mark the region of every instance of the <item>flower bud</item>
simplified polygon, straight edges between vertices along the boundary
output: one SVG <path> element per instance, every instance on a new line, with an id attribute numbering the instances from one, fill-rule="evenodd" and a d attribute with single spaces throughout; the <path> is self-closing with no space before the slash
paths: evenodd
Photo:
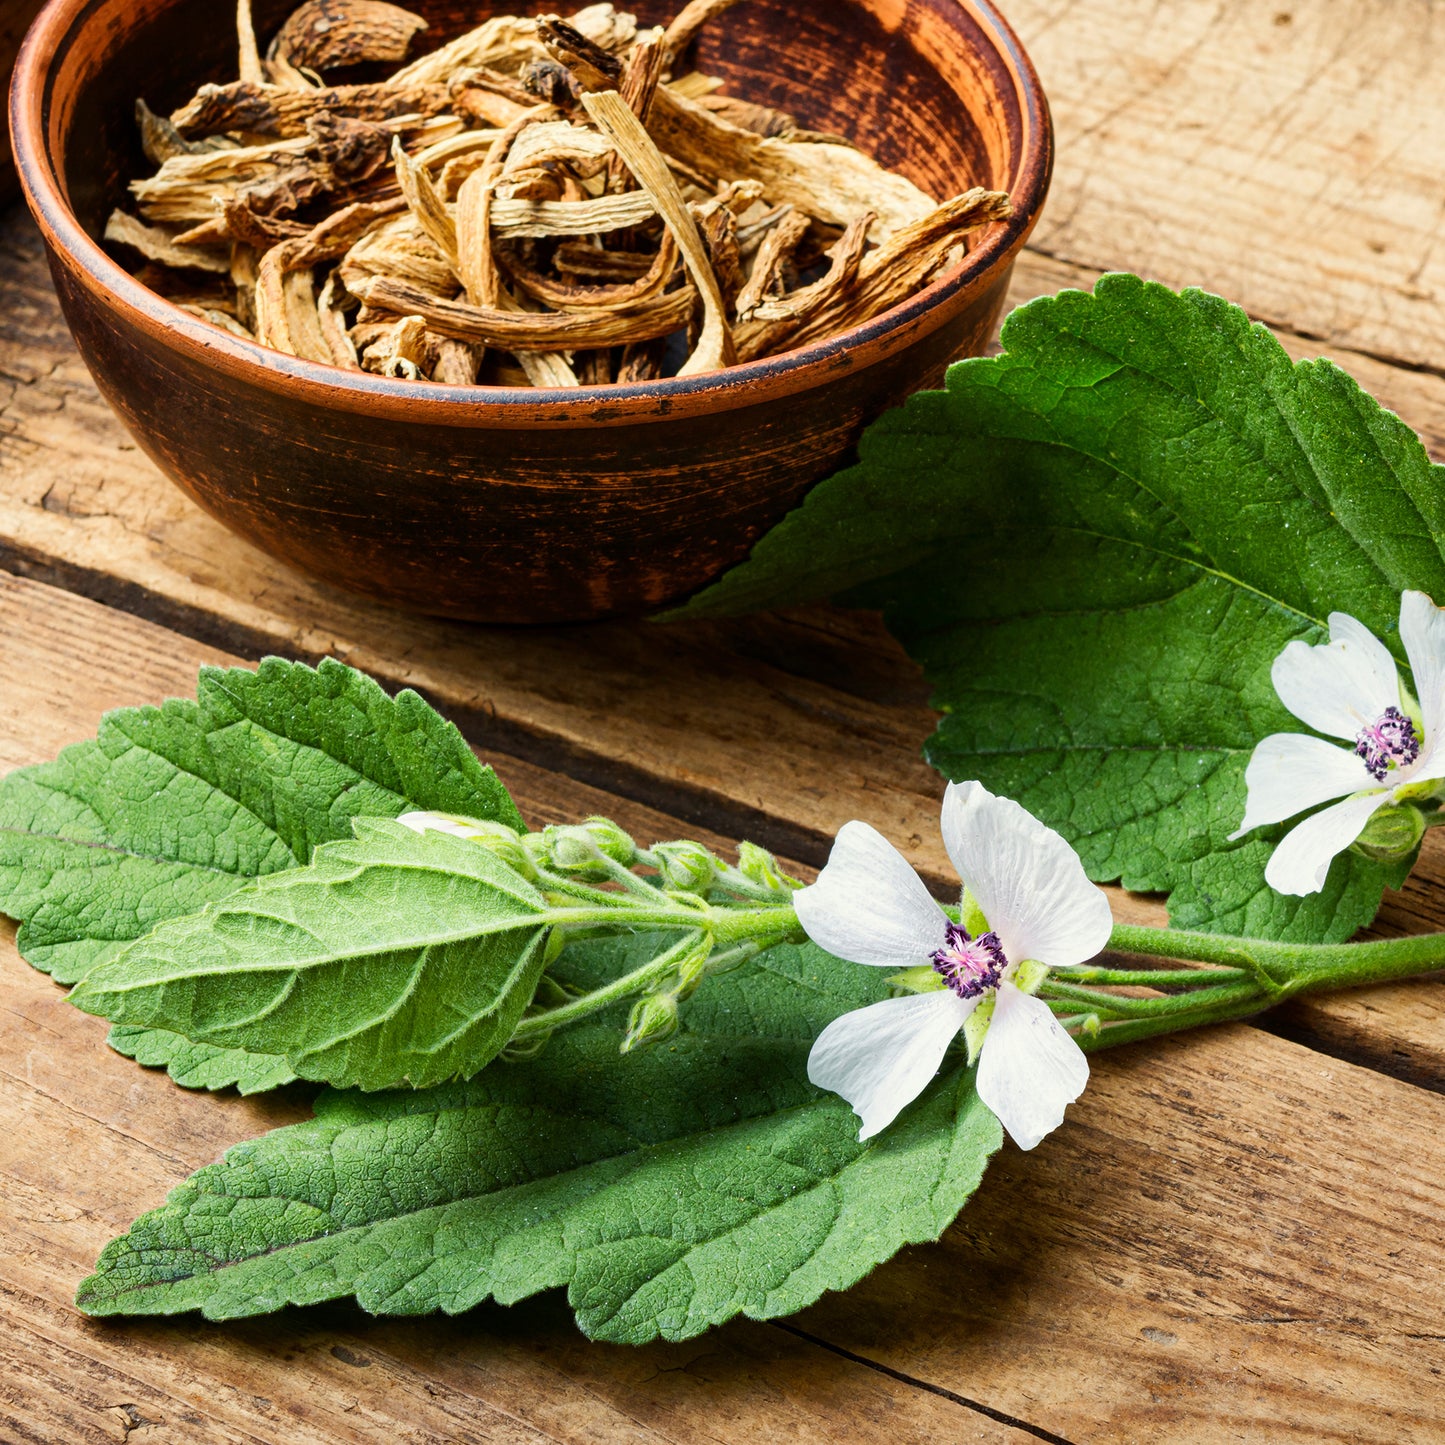
<path id="1" fill-rule="evenodd" d="M 700 894 L 704 894 L 715 880 L 717 872 L 716 860 L 710 852 L 695 842 L 679 841 L 655 845 L 650 851 L 655 861 L 664 889 Z"/>
<path id="2" fill-rule="evenodd" d="M 739 844 L 738 871 L 750 881 L 775 892 L 788 893 L 802 885 L 782 872 L 773 854 L 757 845 L 745 841 Z"/>
<path id="3" fill-rule="evenodd" d="M 630 1014 L 626 1036 L 621 1047 L 623 1054 L 663 1041 L 676 1033 L 679 1022 L 678 1000 L 672 993 L 646 995 L 635 1004 Z"/>
<path id="4" fill-rule="evenodd" d="M 567 870 L 584 869 L 597 863 L 604 856 L 628 868 L 636 861 L 637 850 L 634 840 L 617 825 L 605 819 L 592 818 L 580 825 L 551 826 L 543 833 L 547 855 L 555 866 Z"/>
<path id="5" fill-rule="evenodd" d="M 496 854 L 510 867 L 528 879 L 536 878 L 536 870 L 522 838 L 510 827 L 502 823 L 434 812 L 408 812 L 396 820 L 419 834 L 431 831 L 442 832 L 474 842 Z"/>
<path id="6" fill-rule="evenodd" d="M 1355 849 L 1366 857 L 1382 862 L 1394 862 L 1409 857 L 1419 844 L 1425 830 L 1424 816 L 1419 809 L 1409 804 L 1383 806 L 1371 818 L 1354 845 Z"/>

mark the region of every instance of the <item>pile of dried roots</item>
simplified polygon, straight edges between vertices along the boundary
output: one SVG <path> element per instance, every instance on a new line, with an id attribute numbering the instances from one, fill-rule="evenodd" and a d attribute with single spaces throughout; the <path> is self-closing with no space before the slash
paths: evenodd
<path id="1" fill-rule="evenodd" d="M 247 0 L 239 0 L 240 79 L 204 87 L 168 120 L 137 104 L 144 151 L 157 171 L 131 185 L 137 216 L 115 211 L 105 238 L 142 256 L 139 278 L 208 322 L 300 358 L 397 377 L 444 383 L 573 387 L 703 373 L 803 346 L 857 325 L 910 297 L 963 255 L 965 235 L 1009 215 L 1007 196 L 978 188 L 940 204 L 839 137 L 808 132 L 784 113 L 720 94 L 721 82 L 680 64 L 698 30 L 734 0 L 692 0 L 667 29 L 646 30 L 608 3 L 590 5 L 569 19 L 499 16 L 375 82 L 328 84 L 327 73 L 403 61 L 425 21 L 382 0 L 304 0 L 260 56 Z"/>

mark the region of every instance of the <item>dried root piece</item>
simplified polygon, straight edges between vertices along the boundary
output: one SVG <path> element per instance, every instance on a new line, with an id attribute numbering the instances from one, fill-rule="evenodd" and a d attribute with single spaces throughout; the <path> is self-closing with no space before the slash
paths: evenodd
<path id="1" fill-rule="evenodd" d="M 717 370 L 734 363 L 736 358 L 726 307 L 697 224 L 673 176 L 650 137 L 620 95 L 612 90 L 584 96 L 584 104 L 591 119 L 608 135 L 675 238 L 704 307 L 704 323 L 695 348 L 678 373 L 682 377 Z"/>
<path id="2" fill-rule="evenodd" d="M 267 59 L 284 61 L 292 67 L 317 71 L 369 61 L 400 61 L 405 57 L 414 36 L 428 25 L 422 17 L 380 0 L 306 0 L 284 23 L 273 39 Z"/>
<path id="3" fill-rule="evenodd" d="M 256 298 L 257 339 L 263 344 L 306 360 L 331 363 L 333 356 L 319 317 L 315 288 L 310 270 L 287 270 L 278 255 L 285 249 L 282 245 L 266 253 L 259 265 Z"/>
<path id="4" fill-rule="evenodd" d="M 342 303 L 343 290 L 337 274 L 333 272 L 327 279 L 317 300 L 318 317 L 322 333 L 327 345 L 332 363 L 344 369 L 360 371 L 361 367 L 357 351 L 351 336 Z"/>
<path id="5" fill-rule="evenodd" d="M 381 225 L 357 242 L 346 254 L 339 269 L 341 280 L 355 295 L 366 280 L 379 276 L 388 276 L 405 281 L 431 294 L 450 295 L 456 290 L 455 272 L 409 212 Z"/>
<path id="6" fill-rule="evenodd" d="M 418 380 L 426 357 L 427 327 L 421 316 L 409 315 L 379 329 L 379 333 L 361 353 L 361 364 L 364 370 L 396 379 Z"/>
<path id="7" fill-rule="evenodd" d="M 485 349 L 449 338 L 432 338 L 429 332 L 429 338 L 435 342 L 435 355 L 430 367 L 431 378 L 438 383 L 454 386 L 471 386 L 476 384 L 484 356 Z"/>
<path id="8" fill-rule="evenodd" d="M 737 297 L 736 309 L 739 321 L 748 321 L 765 299 L 784 290 L 781 274 L 811 227 L 810 219 L 790 206 L 767 233 L 757 253 L 749 279 Z"/>
<path id="9" fill-rule="evenodd" d="M 792 343 L 805 321 L 844 294 L 853 284 L 867 245 L 867 236 L 874 219 L 872 213 L 866 213 L 850 224 L 829 252 L 830 264 L 828 271 L 816 281 L 778 297 L 761 299 L 752 310 L 751 319 L 738 328 L 738 351 L 741 360 L 752 360 L 775 352 Z"/>
<path id="10" fill-rule="evenodd" d="M 615 282 L 635 279 L 648 273 L 656 259 L 644 252 L 608 250 L 592 242 L 568 241 L 556 246 L 551 262 L 560 275 L 602 282 Z"/>
<path id="11" fill-rule="evenodd" d="M 150 226 L 124 212 L 117 210 L 110 215 L 104 233 L 105 240 L 131 247 L 148 260 L 164 266 L 229 274 L 230 258 L 226 252 L 177 244 L 173 233 L 158 226 Z"/>
<path id="12" fill-rule="evenodd" d="M 678 248 L 672 233 L 667 231 L 649 269 L 639 277 L 624 283 L 589 285 L 551 279 L 517 258 L 501 258 L 509 277 L 519 292 L 556 309 L 589 311 L 627 309 L 664 290 L 677 274 Z"/>
<path id="13" fill-rule="evenodd" d="M 886 169 L 857 150 L 835 144 L 786 140 L 758 135 L 727 123 L 698 104 L 684 99 L 669 87 L 661 87 L 654 103 L 649 125 L 658 145 L 672 156 L 715 180 L 745 177 L 759 181 L 774 204 L 787 203 L 828 224 L 843 226 L 862 211 L 871 209 L 879 217 L 869 238 L 879 243 L 890 233 L 927 215 L 935 203 L 907 179 Z"/>
<path id="14" fill-rule="evenodd" d="M 652 197 L 644 192 L 633 192 L 624 195 L 599 197 L 595 200 L 568 202 L 513 200 L 493 200 L 491 208 L 491 223 L 495 236 L 508 239 L 599 235 L 646 225 L 657 213 Z"/>
<path id="15" fill-rule="evenodd" d="M 1007 195 L 977 187 L 935 209 L 928 216 L 896 233 L 859 263 L 855 284 L 845 289 L 841 295 L 816 309 L 790 341 L 791 346 L 803 346 L 859 324 L 912 297 L 958 251 L 964 235 L 1008 218 L 1012 212 Z"/>
<path id="16" fill-rule="evenodd" d="M 181 309 L 208 322 L 212 325 L 247 340 L 256 340 L 254 334 L 245 326 L 227 312 L 195 302 L 175 301 Z"/>
<path id="17" fill-rule="evenodd" d="M 401 145 L 399 138 L 393 138 L 392 155 L 398 181 L 407 204 L 420 227 L 432 241 L 454 272 L 458 270 L 457 235 L 455 222 L 425 169 L 413 162 Z"/>
<path id="18" fill-rule="evenodd" d="M 169 119 L 178 133 L 187 138 L 205 137 L 228 131 L 244 132 L 249 135 L 284 138 L 305 135 L 309 121 L 322 114 L 362 121 L 379 122 L 403 118 L 426 118 L 450 112 L 453 97 L 445 86 L 373 84 L 291 90 L 241 81 L 224 85 L 206 85 Z"/>
<path id="19" fill-rule="evenodd" d="M 361 284 L 358 292 L 370 308 L 399 315 L 413 314 L 423 317 L 431 329 L 443 335 L 520 354 L 527 352 L 558 352 L 579 347 L 611 346 L 666 337 L 685 327 L 698 297 L 691 287 L 647 300 L 631 308 L 612 311 L 565 313 L 529 313 L 482 307 L 430 296 L 406 284 L 385 278 L 374 278 Z"/>
<path id="20" fill-rule="evenodd" d="M 711 20 L 736 4 L 739 0 L 690 0 L 667 27 L 663 43 L 666 54 L 666 67 L 671 68 L 696 37 L 697 33 Z"/>
<path id="21" fill-rule="evenodd" d="M 238 71 L 241 82 L 262 85 L 267 78 L 261 62 L 254 29 L 251 0 L 237 0 Z"/>

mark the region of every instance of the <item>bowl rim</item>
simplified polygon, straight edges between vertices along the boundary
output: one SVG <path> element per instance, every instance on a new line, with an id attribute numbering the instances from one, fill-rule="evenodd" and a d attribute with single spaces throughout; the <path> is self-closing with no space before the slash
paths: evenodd
<path id="1" fill-rule="evenodd" d="M 575 388 L 461 387 L 395 380 L 287 355 L 205 323 L 135 280 L 82 228 L 65 195 L 49 150 L 45 109 L 47 84 L 56 53 L 77 22 L 95 7 L 95 0 L 48 0 L 26 36 L 15 65 L 9 98 L 12 140 L 22 192 L 52 254 L 88 289 L 103 296 L 128 324 L 207 370 L 217 370 L 304 404 L 434 425 L 525 427 L 628 423 L 650 418 L 698 416 L 723 411 L 761 398 L 738 395 L 760 390 L 773 400 L 813 389 L 831 373 L 856 366 L 860 348 L 866 351 L 865 366 L 904 349 L 934 311 L 1008 267 L 1031 233 L 1049 188 L 1053 163 L 1053 130 L 1048 102 L 1031 59 L 992 0 L 955 0 L 1020 80 L 1022 134 L 1011 218 L 988 229 L 980 246 L 921 292 L 869 321 L 806 347 L 694 377 Z"/>

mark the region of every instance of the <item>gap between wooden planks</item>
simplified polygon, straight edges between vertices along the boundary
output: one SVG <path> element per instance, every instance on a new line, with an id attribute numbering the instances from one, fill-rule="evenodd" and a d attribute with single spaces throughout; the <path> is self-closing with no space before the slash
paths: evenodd
<path id="1" fill-rule="evenodd" d="M 686 1345 L 630 1350 L 584 1343 L 555 1295 L 511 1310 L 484 1308 L 458 1320 L 372 1321 L 349 1306 L 290 1311 L 277 1319 L 217 1327 L 194 1320 L 88 1323 L 71 1310 L 68 1298 L 105 1241 L 227 1145 L 305 1116 L 311 1091 L 298 1087 L 256 1100 L 188 1093 L 104 1048 L 105 1025 L 68 1007 L 60 989 L 19 961 L 7 930 L 0 956 L 0 1438 L 10 1441 L 122 1440 L 127 1425 L 155 1442 L 242 1441 L 679 1441 L 1152 1441 L 1436 1442 L 1445 1432 L 1445 1351 L 1437 1316 L 1445 1275 L 1445 1218 L 1437 1204 L 1445 1167 L 1445 1099 L 1241 1026 L 1096 1058 L 1090 1089 L 1063 1129 L 1033 1155 L 1005 1149 L 975 1200 L 940 1245 L 909 1250 L 854 1289 L 774 1327 L 741 1322 Z M 0 768 L 41 760 L 93 731 L 100 710 L 190 692 L 199 665 L 237 659 L 71 594 L 0 575 Z M 639 831 L 677 832 L 679 821 L 499 755 L 494 761 L 526 811 L 559 818 L 603 809 Z"/>
<path id="2" fill-rule="evenodd" d="M 11 300 L 0 318 L 0 377 L 10 377 L 8 398 L 0 389 L 0 564 L 125 608 L 244 655 L 337 656 L 396 685 L 413 685 L 438 702 L 479 746 L 498 748 L 735 839 L 743 835 L 817 867 L 835 830 L 852 816 L 870 821 L 901 846 L 937 888 L 955 887 L 936 827 L 942 783 L 918 752 L 934 721 L 918 671 L 872 617 L 819 608 L 719 624 L 662 627 L 641 623 L 545 631 L 482 629 L 407 616 L 312 582 L 241 543 L 189 503 L 140 453 L 94 388 L 67 337 L 29 218 L 13 211 L 0 228 L 0 272 Z M 1359 996 L 1301 1001 L 1281 1020 L 1294 1034 L 1358 1060 L 1445 1088 L 1445 1041 L 1441 985 L 1387 987 Z M 1350 353 L 1332 355 L 1445 454 L 1445 381 Z M 1387 903 L 1379 929 L 1445 927 L 1445 841 L 1433 836 L 1406 893 Z M 1094 273 L 1027 256 L 1015 276 L 1016 299 L 1094 281 Z M 1121 920 L 1161 922 L 1160 904 L 1113 890 L 1112 901 Z M 1319 353 L 1317 346 L 1286 334 L 1281 339 L 1294 355 Z"/>

